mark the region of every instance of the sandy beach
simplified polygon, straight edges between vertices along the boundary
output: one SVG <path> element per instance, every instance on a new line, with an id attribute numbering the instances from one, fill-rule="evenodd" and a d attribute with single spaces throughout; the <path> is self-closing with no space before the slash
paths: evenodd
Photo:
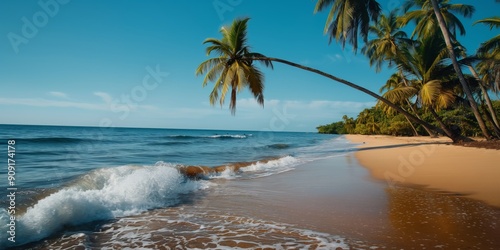
<path id="1" fill-rule="evenodd" d="M 451 141 L 447 138 L 374 136 L 346 135 L 347 139 L 355 143 L 360 143 L 360 150 L 355 153 L 356 157 L 363 166 L 367 167 L 375 178 L 386 181 L 390 185 L 396 184 L 422 187 L 440 192 L 461 195 L 483 201 L 493 206 L 500 207 L 500 159 L 500 150 L 475 148 L 451 145 Z"/>

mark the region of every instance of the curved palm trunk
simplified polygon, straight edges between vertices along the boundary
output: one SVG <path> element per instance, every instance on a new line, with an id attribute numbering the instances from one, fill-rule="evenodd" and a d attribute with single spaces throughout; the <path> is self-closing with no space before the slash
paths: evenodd
<path id="1" fill-rule="evenodd" d="M 463 75 L 459 65 L 456 58 L 451 41 L 449 32 L 447 28 L 444 20 L 439 8 L 438 4 L 436 0 L 431 0 L 432 5 L 441 30 L 454 68 L 456 72 L 463 89 L 467 97 L 473 112 L 482 132 L 486 139 L 490 140 L 491 138 L 485 123 L 482 118 L 479 111 L 476 101 L 475 101 L 467 83 Z"/>
<path id="2" fill-rule="evenodd" d="M 419 136 L 418 132 L 412 123 L 410 119 L 409 121 L 409 118 L 405 116 L 405 117 L 407 121 L 410 125 L 412 129 L 413 134 L 415 135 L 413 136 Z"/>
<path id="3" fill-rule="evenodd" d="M 484 114 L 485 113 L 486 120 L 490 123 L 494 133 L 496 137 L 496 138 L 500 138 L 500 130 L 496 125 L 492 117 L 489 113 L 489 110 L 485 107 L 488 106 L 483 103 L 486 101 L 482 100 L 481 102 L 481 106 L 483 109 Z"/>
<path id="4" fill-rule="evenodd" d="M 497 74 L 496 72 L 495 81 L 495 86 L 497 90 L 500 90 L 500 70 L 498 70 Z"/>
<path id="5" fill-rule="evenodd" d="M 336 81 L 363 92 L 383 102 L 392 108 L 396 110 L 412 121 L 421 125 L 426 126 L 431 129 L 441 134 L 446 135 L 455 142 L 464 141 L 471 141 L 471 139 L 460 135 L 455 135 L 446 133 L 445 131 L 422 120 L 409 113 L 405 110 L 395 104 L 371 91 L 365 88 L 345 80 L 319 70 L 298 64 L 285 60 L 277 58 L 263 57 L 255 57 L 251 60 L 273 61 L 285 64 L 308 71 L 324 76 L 335 81 Z"/>
<path id="6" fill-rule="evenodd" d="M 418 119 L 422 119 L 420 117 L 409 100 L 408 99 L 406 100 L 412 111 Z M 426 131 L 429 135 L 431 137 L 437 137 L 436 132 L 435 134 L 432 130 L 425 126 L 423 126 Z M 403 81 L 403 83 L 405 86 L 409 86 L 406 80 L 406 79 L 403 74 L 403 72 L 401 69 L 399 70 Z M 412 126 L 413 128 L 413 125 Z M 418 136 L 418 133 L 417 134 Z"/>
<path id="7" fill-rule="evenodd" d="M 497 137 L 500 129 L 500 123 L 499 123 L 494 109 L 490 98 L 485 87 L 484 86 L 475 69 L 470 65 L 468 65 L 469 70 L 470 70 L 473 75 L 478 81 L 485 100 L 488 107 L 491 118 L 494 124 L 494 128 L 497 135 Z"/>
<path id="8" fill-rule="evenodd" d="M 447 136 L 451 138 L 451 137 L 455 136 L 453 132 L 446 126 L 440 116 L 435 112 L 434 108 L 430 107 L 429 109 L 431 113 L 436 120 L 439 124 L 440 126 L 446 134 Z"/>

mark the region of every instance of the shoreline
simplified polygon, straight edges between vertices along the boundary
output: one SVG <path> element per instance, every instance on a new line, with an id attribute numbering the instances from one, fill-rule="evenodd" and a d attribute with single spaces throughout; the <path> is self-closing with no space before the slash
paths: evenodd
<path id="1" fill-rule="evenodd" d="M 447 138 L 413 137 L 397 137 L 377 135 L 346 135 L 346 139 L 354 143 L 360 143 L 359 148 L 354 154 L 361 165 L 369 170 L 373 178 L 384 181 L 389 185 L 412 186 L 452 195 L 463 196 L 482 201 L 492 206 L 500 208 L 500 169 L 499 165 L 500 159 L 500 151 L 498 150 L 451 145 L 451 140 Z"/>

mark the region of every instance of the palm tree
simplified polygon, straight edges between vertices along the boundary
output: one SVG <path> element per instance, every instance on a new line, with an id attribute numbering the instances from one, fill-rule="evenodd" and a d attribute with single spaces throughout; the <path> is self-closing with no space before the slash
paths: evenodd
<path id="1" fill-rule="evenodd" d="M 390 89 L 382 95 L 393 102 L 401 103 L 410 99 L 416 97 L 417 105 L 425 108 L 431 112 L 442 128 L 449 136 L 453 133 L 442 121 L 435 111 L 444 108 L 451 106 L 455 100 L 455 95 L 452 90 L 453 80 L 449 78 L 452 70 L 443 63 L 446 57 L 446 49 L 442 41 L 436 37 L 428 37 L 420 42 L 417 46 L 411 47 L 406 47 L 401 51 L 401 55 L 398 61 L 398 65 L 400 69 L 413 77 L 407 83 L 401 84 L 390 83 L 387 88 Z"/>
<path id="2" fill-rule="evenodd" d="M 367 39 L 370 22 L 377 20 L 381 10 L 380 4 L 374 0 L 318 0 L 315 7 L 314 13 L 315 13 L 325 10 L 331 6 L 325 25 L 324 33 L 329 35 L 330 39 L 330 43 L 334 39 L 342 44 L 343 49 L 347 40 L 353 47 L 354 51 L 357 51 L 358 45 L 358 36 L 359 34 L 366 43 Z"/>
<path id="3" fill-rule="evenodd" d="M 205 87 L 210 80 L 215 83 L 214 87 L 210 95 L 210 102 L 212 106 L 219 100 L 221 107 L 223 104 L 228 90 L 231 89 L 231 96 L 229 108 L 234 116 L 236 109 L 236 94 L 245 88 L 249 89 L 259 104 L 264 106 L 264 98 L 263 94 L 264 84 L 264 77 L 261 71 L 253 65 L 253 60 L 249 59 L 254 56 L 263 57 L 262 54 L 250 52 L 250 48 L 247 44 L 247 23 L 249 18 L 235 20 L 229 27 L 223 27 L 219 30 L 222 35 L 222 39 L 209 38 L 204 41 L 204 44 L 211 44 L 206 49 L 207 56 L 213 52 L 218 54 L 218 56 L 207 60 L 200 64 L 196 71 L 196 75 L 202 75 L 206 73 L 203 83 Z M 267 60 L 260 60 L 265 66 L 272 67 L 272 63 Z"/>
<path id="4" fill-rule="evenodd" d="M 388 91 L 399 88 L 404 87 L 408 87 L 407 79 L 403 74 L 402 69 L 397 73 L 395 73 L 387 80 L 385 85 L 380 88 L 380 93 L 384 93 L 384 91 Z M 415 110 L 412 103 L 411 103 L 409 98 L 402 98 L 398 99 L 391 100 L 396 104 L 400 104 L 402 108 L 406 106 L 410 108 L 417 118 L 421 119 L 418 114 Z M 382 103 L 377 103 L 386 114 L 391 115 L 395 112 L 393 109 Z M 409 119 L 405 117 L 407 121 L 410 125 L 412 129 L 415 136 L 419 136 L 418 132 Z M 435 137 L 436 135 L 428 128 L 424 126 L 424 128 L 428 133 L 431 136 Z"/>
<path id="5" fill-rule="evenodd" d="M 389 13 L 389 15 L 382 14 L 376 23 L 370 27 L 369 31 L 375 38 L 368 41 L 361 51 L 368 56 L 371 66 L 375 65 L 378 73 L 381 69 L 381 67 L 384 62 L 389 62 L 389 67 L 395 64 L 397 65 L 399 60 L 405 60 L 402 54 L 402 50 L 408 46 L 416 45 L 416 42 L 407 38 L 407 34 L 399 28 L 401 27 L 397 17 L 398 8 Z M 387 82 L 385 87 L 382 87 L 381 92 L 387 87 L 391 85 L 399 85 L 408 86 L 408 84 L 401 67 L 398 67 L 399 71 L 398 73 L 392 75 L 390 79 Z M 407 98 L 406 100 L 399 104 L 408 106 L 417 117 L 420 118 Z M 409 119 L 407 117 L 407 120 L 412 128 L 415 135 L 418 135 L 418 133 Z M 424 129 L 432 136 L 436 135 L 428 128 L 424 126 Z M 393 110 L 384 105 L 385 111 L 389 113 L 393 112 Z"/>
<path id="6" fill-rule="evenodd" d="M 218 91 L 220 85 L 229 87 L 233 82 L 234 77 L 227 77 L 227 73 L 235 62 L 240 62 L 240 64 L 251 65 L 253 61 L 261 61 L 266 65 L 271 65 L 271 62 L 278 62 L 318 74 L 363 92 L 375 98 L 393 108 L 416 123 L 426 126 L 441 134 L 445 134 L 443 130 L 425 122 L 406 111 L 397 105 L 369 90 L 353 83 L 324 72 L 319 70 L 298 64 L 282 59 L 269 57 L 256 53 L 239 53 L 235 57 L 220 57 L 209 59 L 201 64 L 196 71 L 196 75 L 205 74 L 204 84 L 209 81 L 215 81 L 214 91 Z M 238 36 L 238 34 L 243 37 L 237 40 L 246 42 L 246 23 L 249 19 L 236 19 L 230 27 L 239 27 L 241 28 L 223 29 L 226 31 L 221 31 L 223 38 L 222 40 L 212 39 L 208 39 L 203 42 L 213 44 L 207 48 L 207 53 L 216 50 L 220 51 L 219 54 L 226 54 L 226 48 L 224 47 L 227 42 L 225 37 L 229 38 Z M 449 137 L 455 142 L 470 139 L 462 137 L 458 135 L 453 135 Z M 212 93 L 209 98 L 213 104 L 216 99 Z M 238 46 L 240 47 L 248 49 L 248 46 Z M 234 92 L 234 98 L 236 98 L 236 92 Z M 240 71 L 243 73 L 250 71 Z M 236 105 L 236 100 L 233 104 Z"/>
<path id="7" fill-rule="evenodd" d="M 399 28 L 402 27 L 397 20 L 397 9 L 390 12 L 389 15 L 382 14 L 376 23 L 370 26 L 369 31 L 374 37 L 372 40 L 367 41 L 365 45 L 362 49 L 362 52 L 369 58 L 371 66 L 375 65 L 377 73 L 378 71 L 379 73 L 384 62 L 389 62 L 389 66 L 391 66 L 395 63 L 397 63 L 397 58 L 400 53 L 401 47 L 413 44 L 413 41 L 407 38 L 407 34 Z"/>
<path id="8" fill-rule="evenodd" d="M 496 135 L 500 137 L 500 124 L 497 118 L 497 116 L 492 104 L 491 99 L 489 96 L 488 91 L 483 81 L 482 81 L 474 67 L 470 64 L 467 65 L 467 66 L 475 78 L 478 83 L 478 85 L 483 95 L 483 97 L 486 102 L 488 108 L 489 116 L 487 114 L 487 118 L 492 124 L 493 129 Z"/>
<path id="9" fill-rule="evenodd" d="M 450 59 L 451 59 L 453 67 L 457 75 L 463 90 L 468 100 L 475 117 L 484 136 L 489 140 L 491 137 L 485 123 L 482 118 L 480 113 L 476 102 L 471 92 L 459 65 L 453 47 L 453 43 L 451 39 L 451 36 L 439 6 L 438 2 L 447 2 L 447 0 L 430 0 L 437 20 L 440 28 L 448 50 Z"/>

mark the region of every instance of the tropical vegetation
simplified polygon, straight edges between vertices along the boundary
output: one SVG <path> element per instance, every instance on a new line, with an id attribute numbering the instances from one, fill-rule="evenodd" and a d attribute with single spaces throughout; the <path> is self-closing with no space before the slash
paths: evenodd
<path id="1" fill-rule="evenodd" d="M 278 58 L 269 57 L 250 51 L 247 41 L 247 25 L 249 18 L 237 19 L 229 26 L 221 28 L 222 39 L 209 38 L 205 40 L 207 56 L 216 55 L 201 63 L 196 71 L 196 75 L 205 75 L 203 86 L 213 81 L 214 85 L 210 98 L 211 105 L 218 101 L 223 106 L 227 91 L 231 91 L 230 111 L 235 114 L 236 108 L 236 94 L 247 87 L 258 102 L 263 105 L 264 75 L 253 62 L 257 61 L 267 67 L 272 67 L 274 63 L 281 63 L 315 73 L 363 92 L 379 100 L 376 106 L 362 111 L 356 119 L 344 116 L 341 121 L 317 127 L 320 133 L 345 133 L 411 135 L 445 135 L 456 141 L 468 140 L 468 136 L 482 136 L 488 139 L 500 139 L 499 112 L 499 102 L 491 100 L 490 95 L 500 90 L 500 37 L 496 36 L 482 44 L 475 54 L 469 55 L 465 47 L 459 43 L 458 35 L 465 35 L 466 30 L 459 17 L 471 18 L 475 10 L 471 5 L 452 3 L 448 0 L 408 0 L 399 8 L 383 14 L 378 2 L 374 0 L 317 0 L 314 12 L 330 10 L 325 25 L 325 32 L 329 37 L 342 45 L 350 44 L 356 53 L 360 37 L 363 45 L 361 52 L 368 57 L 370 63 L 378 73 L 384 66 L 394 70 L 394 74 L 385 83 L 381 83 L 380 95 L 361 86 L 319 70 Z M 477 24 L 489 25 L 491 29 L 498 28 L 500 24 L 498 16 L 476 21 Z M 415 25 L 411 35 L 406 35 L 411 23 Z M 470 71 L 471 75 L 464 73 L 466 69 Z"/>

